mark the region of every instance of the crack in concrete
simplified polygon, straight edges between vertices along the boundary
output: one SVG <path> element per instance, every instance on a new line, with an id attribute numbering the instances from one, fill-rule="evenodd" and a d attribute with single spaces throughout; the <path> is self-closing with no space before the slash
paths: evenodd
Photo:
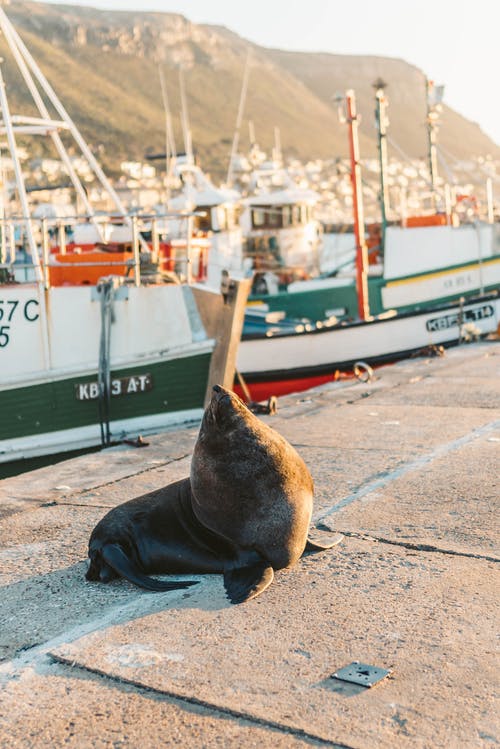
<path id="1" fill-rule="evenodd" d="M 342 530 L 341 533 L 346 536 L 368 541 L 373 542 L 377 542 L 396 546 L 418 551 L 437 553 L 468 558 L 478 559 L 497 563 L 500 562 L 500 558 L 472 552 L 462 552 L 451 549 L 447 549 L 430 544 L 420 543 L 415 543 L 391 539 L 384 537 L 372 536 L 371 534 Z M 321 524 L 317 529 L 324 530 L 333 530 L 325 526 L 321 527 Z"/>
<path id="2" fill-rule="evenodd" d="M 364 497 L 372 492 L 382 488 L 412 471 L 421 469 L 430 463 L 455 451 L 490 432 L 500 428 L 500 420 L 495 420 L 484 425 L 453 441 L 438 446 L 429 453 L 419 456 L 414 460 L 404 463 L 393 471 L 364 485 L 337 503 L 313 515 L 313 522 L 316 523 L 339 511 L 353 502 Z"/>
<path id="3" fill-rule="evenodd" d="M 192 455 L 190 451 L 189 453 L 170 459 L 164 462 L 153 465 L 137 471 L 100 484 L 76 490 L 69 495 L 65 495 L 64 499 L 67 499 L 73 496 L 79 496 L 87 492 L 91 492 L 104 487 L 110 486 L 146 473 L 169 465 L 173 463 L 178 462 Z M 63 504 L 59 500 L 56 504 Z"/>
<path id="4" fill-rule="evenodd" d="M 129 685 L 148 692 L 172 698 L 181 703 L 199 706 L 214 712 L 243 720 L 247 722 L 274 730 L 283 733 L 287 733 L 310 742 L 336 749 L 356 749 L 352 745 L 348 745 L 329 740 L 299 728 L 277 721 L 261 718 L 243 710 L 238 710 L 192 696 L 182 695 L 172 690 L 160 689 L 145 685 L 135 680 L 113 675 L 100 669 L 83 665 L 73 660 L 67 659 L 60 655 L 50 653 L 50 657 L 54 662 L 95 675 L 95 674 L 115 682 Z"/>

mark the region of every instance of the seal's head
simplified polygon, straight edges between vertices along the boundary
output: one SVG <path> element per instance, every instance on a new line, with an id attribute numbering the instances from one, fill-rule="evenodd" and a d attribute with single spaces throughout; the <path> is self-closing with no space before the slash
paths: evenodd
<path id="1" fill-rule="evenodd" d="M 242 419 L 253 418 L 253 415 L 236 394 L 226 389 L 220 385 L 213 386 L 212 398 L 205 411 L 201 425 L 200 436 L 202 439 L 209 431 L 213 437 L 218 432 L 226 434 L 230 430 L 240 424 Z"/>

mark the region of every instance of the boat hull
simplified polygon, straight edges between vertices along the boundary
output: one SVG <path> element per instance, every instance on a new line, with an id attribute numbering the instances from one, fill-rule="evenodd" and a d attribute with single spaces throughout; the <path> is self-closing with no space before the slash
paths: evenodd
<path id="1" fill-rule="evenodd" d="M 430 346 L 450 346 L 458 344 L 467 335 L 473 337 L 495 332 L 500 324 L 500 298 L 495 295 L 486 295 L 467 302 L 461 307 L 458 303 L 435 307 L 419 312 L 375 318 L 365 322 L 346 323 L 299 333 L 279 334 L 275 336 L 247 338 L 240 345 L 237 363 L 254 399 L 263 399 L 277 393 L 276 388 L 286 382 L 286 392 L 299 391 L 310 385 L 314 378 L 326 378 L 324 382 L 335 379 L 335 372 L 352 370 L 354 363 L 361 360 L 372 365 L 401 359 Z"/>
<path id="2" fill-rule="evenodd" d="M 56 377 L 0 391 L 0 410 L 2 417 L 0 428 L 0 464 L 16 460 L 92 447 L 101 445 L 101 426 L 96 371 L 85 370 L 68 377 Z M 210 350 L 193 355 L 136 362 L 130 366 L 112 370 L 109 426 L 111 443 L 165 429 L 172 425 L 198 420 L 202 414 L 211 355 Z"/>
<path id="3" fill-rule="evenodd" d="M 214 340 L 206 335 L 190 288 L 171 284 L 143 286 L 117 286 L 107 313 L 96 287 L 56 287 L 44 291 L 34 285 L 20 284 L 0 287 L 0 463 L 91 447 L 158 430 L 199 417 L 202 412 Z M 109 407 L 97 381 L 107 381 L 109 369 Z M 107 354 L 101 345 L 104 333 L 108 339 Z"/>

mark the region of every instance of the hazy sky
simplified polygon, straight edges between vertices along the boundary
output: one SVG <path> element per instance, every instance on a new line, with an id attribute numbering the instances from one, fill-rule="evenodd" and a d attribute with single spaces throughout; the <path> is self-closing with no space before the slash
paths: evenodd
<path id="1" fill-rule="evenodd" d="M 129 10 L 178 12 L 194 22 L 224 25 L 244 37 L 263 46 L 304 51 L 319 51 L 350 54 L 373 54 L 402 58 L 420 68 L 430 78 L 439 84 L 445 84 L 445 100 L 448 105 L 479 124 L 486 133 L 500 144 L 500 98 L 498 94 L 497 78 L 500 71 L 500 0 L 358 0 L 250 0 L 114 0 L 64 0 L 65 4 L 84 5 L 115 10 Z"/>

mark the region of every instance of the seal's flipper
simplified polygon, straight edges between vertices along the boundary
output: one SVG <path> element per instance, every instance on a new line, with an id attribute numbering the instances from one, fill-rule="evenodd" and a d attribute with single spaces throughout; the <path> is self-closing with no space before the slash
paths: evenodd
<path id="1" fill-rule="evenodd" d="M 343 540 L 344 536 L 340 533 L 332 534 L 325 535 L 312 539 L 309 535 L 306 543 L 305 552 L 314 552 L 327 550 L 339 544 Z"/>
<path id="2" fill-rule="evenodd" d="M 264 591 L 270 585 L 274 578 L 274 572 L 272 566 L 256 552 L 243 552 L 239 557 L 228 564 L 224 571 L 224 583 L 227 595 L 232 604 L 245 602 L 255 597 Z"/>
<path id="3" fill-rule="evenodd" d="M 162 581 L 151 578 L 141 572 L 127 555 L 119 544 L 105 544 L 101 550 L 102 560 L 117 573 L 131 582 L 146 589 L 159 592 L 186 588 L 192 585 L 197 584 L 196 581 Z"/>

